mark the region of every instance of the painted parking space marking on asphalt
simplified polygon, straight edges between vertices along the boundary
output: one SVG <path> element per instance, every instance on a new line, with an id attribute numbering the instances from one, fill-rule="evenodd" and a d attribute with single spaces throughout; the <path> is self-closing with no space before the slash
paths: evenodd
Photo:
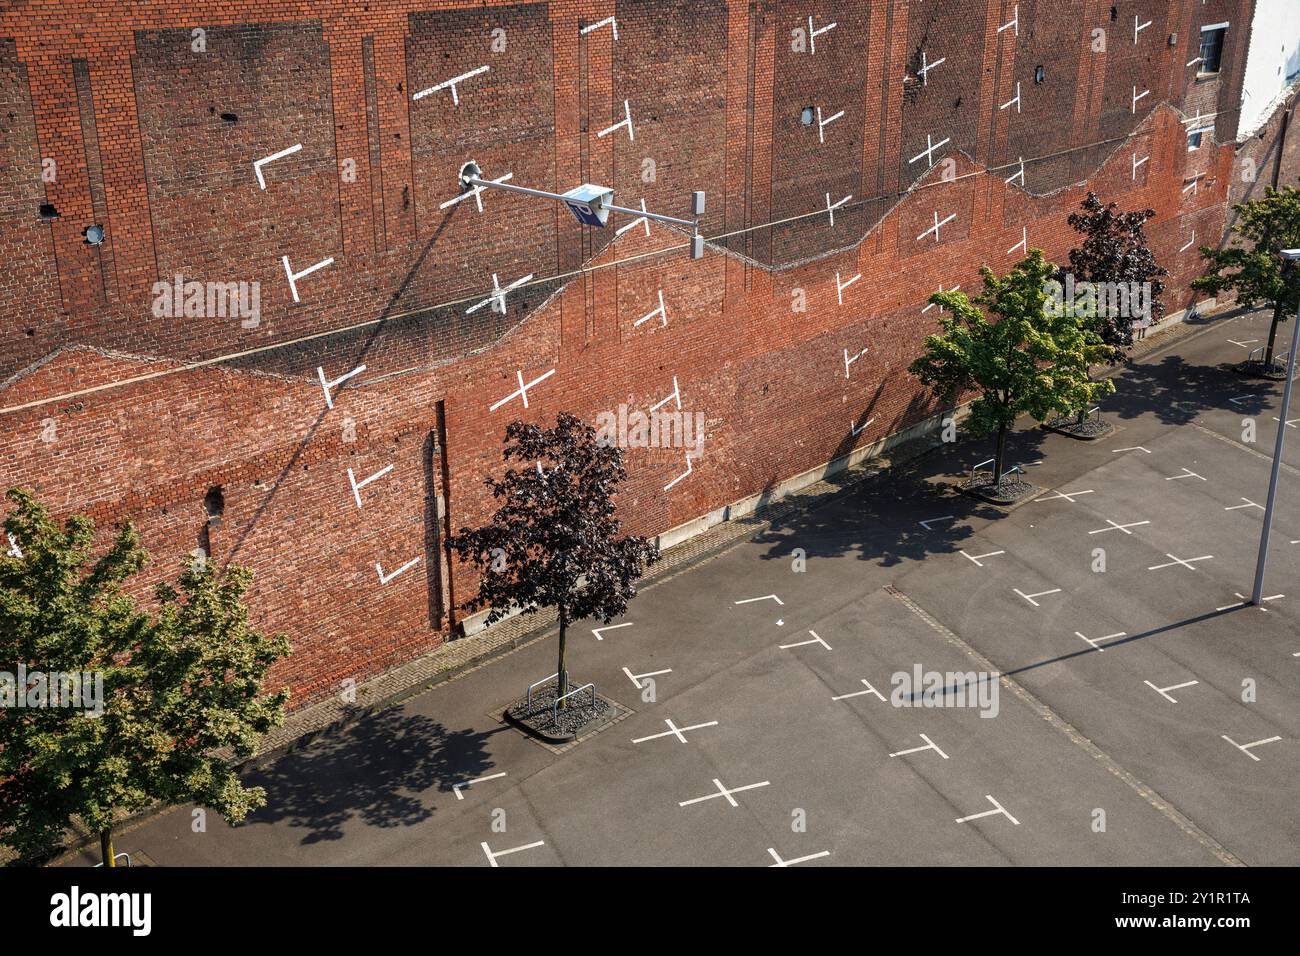
<path id="1" fill-rule="evenodd" d="M 1087 532 L 1091 535 L 1117 530 L 1121 530 L 1125 535 L 1131 535 L 1135 533 L 1127 529 L 1152 524 L 1149 520 L 1133 522 L 1122 524 L 1117 523 L 1109 519 L 1105 519 L 1109 527 L 1105 527 Z"/>
<path id="2" fill-rule="evenodd" d="M 1221 735 L 1222 738 L 1244 753 L 1253 760 L 1257 762 L 1261 759 L 1249 751 L 1250 749 L 1265 744 L 1281 740 L 1282 736 L 1275 736 L 1244 744 L 1239 744 L 1226 735 Z"/>
<path id="3" fill-rule="evenodd" d="M 1192 570 L 1197 570 L 1192 563 L 1212 559 L 1214 555 L 1207 555 L 1184 560 L 1176 557 L 1172 554 L 1166 553 L 1167 557 L 1171 558 L 1170 562 L 1149 567 L 1149 571 L 1162 569 L 1180 565 Z"/>
<path id="4" fill-rule="evenodd" d="M 679 807 L 684 807 L 714 799 L 723 798 L 734 808 L 739 807 L 739 803 L 734 799 L 733 795 L 742 792 L 766 787 L 770 785 L 770 780 L 728 789 L 719 779 L 713 778 L 712 782 L 718 788 L 717 792 L 679 802 Z"/>
<path id="5" fill-rule="evenodd" d="M 1013 591 L 1036 608 L 1041 606 L 1035 598 L 1046 596 L 1051 594 L 1060 593 L 1062 589 L 1058 588 L 1032 594 L 1026 594 L 1017 588 L 1013 588 Z"/>
<path id="6" fill-rule="evenodd" d="M 1014 825 L 1020 825 L 1020 822 L 1013 816 L 991 795 L 986 795 L 986 799 L 993 804 L 995 809 L 974 814 L 961 818 L 957 818 L 955 822 L 962 823 L 998 814 L 1004 815 Z"/>
<path id="7" fill-rule="evenodd" d="M 641 680 L 666 674 L 672 673 L 672 669 L 664 669 L 642 674 L 633 674 L 628 667 L 624 666 L 622 669 L 625 674 L 638 689 L 644 689 Z"/>
<path id="8" fill-rule="evenodd" d="M 648 741 L 670 736 L 675 736 L 682 744 L 689 743 L 684 734 L 686 732 L 719 725 L 717 720 L 679 728 L 675 725 L 671 719 L 664 719 L 665 724 L 671 729 L 667 731 L 632 740 L 633 745 Z"/>
<path id="9" fill-rule="evenodd" d="M 984 567 L 980 560 L 1004 554 L 1007 552 L 1000 550 L 978 555 L 971 555 L 964 550 L 958 552 L 979 567 Z"/>
<path id="10" fill-rule="evenodd" d="M 592 631 L 598 641 L 603 641 L 603 634 L 608 631 L 632 626 L 634 622 L 627 622 L 616 625 L 609 625 L 599 628 L 593 628 Z"/>
<path id="11" fill-rule="evenodd" d="M 831 646 L 815 632 L 809 629 L 808 633 L 812 635 L 812 639 L 788 644 L 779 645 L 779 649 L 790 649 L 813 644 L 819 644 L 827 650 L 832 650 Z"/>
<path id="12" fill-rule="evenodd" d="M 942 521 L 954 520 L 956 516 L 950 515 L 923 520 L 918 522 L 926 531 L 932 531 L 931 524 Z"/>
<path id="13" fill-rule="evenodd" d="M 1250 602 L 1245 595 L 1239 592 L 1234 592 L 1235 596 L 1239 598 L 1239 601 L 1228 605 L 1216 608 L 1216 611 L 1224 611 L 1248 606 Z M 1281 599 L 1286 596 L 1280 593 L 1275 595 L 1262 597 L 1261 602 L 1265 603 Z"/>
<path id="14" fill-rule="evenodd" d="M 1044 502 L 1063 499 L 1073 504 L 1075 498 L 1083 495 L 1095 493 L 1093 489 L 1082 490 L 1068 493 L 1053 489 L 1051 496 L 1043 496 L 1036 499 L 1031 499 L 1031 501 Z"/>
<path id="15" fill-rule="evenodd" d="M 865 679 L 861 679 L 861 683 L 868 689 L 832 697 L 832 701 L 838 701 L 857 697 L 870 694 L 875 696 L 883 702 L 887 699 Z"/>
<path id="16" fill-rule="evenodd" d="M 470 787 L 475 784 L 508 776 L 505 771 L 475 778 L 455 784 L 452 788 L 458 801 L 465 799 L 461 789 Z"/>
<path id="17" fill-rule="evenodd" d="M 926 742 L 925 746 L 913 748 L 889 754 L 890 758 L 895 757 L 904 756 L 928 750 L 933 750 L 946 760 L 951 758 L 941 749 L 925 734 L 918 734 Z"/>
<path id="18" fill-rule="evenodd" d="M 1104 647 L 1099 643 L 1104 641 L 1127 636 L 1127 632 L 1119 632 L 1096 639 L 1089 638 L 1080 632 L 1076 631 L 1076 636 L 1088 643 L 1098 652 L 1104 652 Z"/>
<path id="19" fill-rule="evenodd" d="M 494 868 L 498 867 L 497 859 L 504 856 L 545 845 L 545 841 L 538 841 L 500 851 L 492 851 L 488 843 L 484 841 L 481 846 L 488 860 L 490 866 Z"/>
<path id="20" fill-rule="evenodd" d="M 1177 480 L 1185 478 L 1195 478 L 1203 481 L 1207 481 L 1207 479 L 1185 467 L 1184 466 L 1182 474 L 1170 476 L 1165 479 L 1167 481 Z"/>
<path id="21" fill-rule="evenodd" d="M 1232 506 L 1228 506 L 1223 509 L 1226 511 L 1239 510 L 1253 508 L 1263 511 L 1264 507 L 1242 496 L 1240 500 L 1244 502 L 1244 504 Z"/>
<path id="22" fill-rule="evenodd" d="M 733 602 L 736 605 L 746 604 L 766 600 L 773 600 L 779 605 L 784 605 L 784 602 L 775 594 L 770 594 L 764 596 L 740 600 Z"/>
<path id="23" fill-rule="evenodd" d="M 1149 687 L 1154 690 L 1171 703 L 1177 704 L 1178 700 L 1171 696 L 1169 692 L 1193 686 L 1198 684 L 1199 680 L 1193 680 L 1182 683 L 1161 688 L 1157 686 L 1147 679 L 1143 682 Z"/>
<path id="24" fill-rule="evenodd" d="M 768 852 L 776 862 L 769 865 L 769 868 L 782 868 L 792 866 L 801 863 L 830 856 L 830 851 L 824 851 L 788 860 L 783 860 L 774 848 L 768 848 Z"/>

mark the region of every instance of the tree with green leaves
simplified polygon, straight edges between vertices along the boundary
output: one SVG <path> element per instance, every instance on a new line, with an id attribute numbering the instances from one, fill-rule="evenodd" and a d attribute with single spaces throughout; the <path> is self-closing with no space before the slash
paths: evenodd
<path id="1" fill-rule="evenodd" d="M 557 609 L 559 624 L 557 698 L 567 693 L 566 635 L 569 624 L 594 616 L 606 623 L 624 612 L 646 567 L 658 559 L 658 549 L 643 537 L 621 536 L 614 499 L 618 485 L 626 476 L 621 449 L 598 440 L 595 429 L 570 413 L 561 413 L 552 429 L 516 420 L 507 427 L 504 459 L 508 466 L 502 479 L 487 477 L 486 483 L 500 504 L 490 523 L 477 529 L 463 528 L 448 541 L 459 557 L 472 563 L 480 573 L 478 593 L 466 605 L 471 610 L 490 608 L 487 624 L 497 623 L 515 609 L 527 614 L 549 606 Z"/>
<path id="2" fill-rule="evenodd" d="M 156 803 L 196 802 L 235 823 L 266 801 L 262 788 L 243 788 L 231 760 L 253 756 L 260 736 L 282 720 L 288 691 L 261 693 L 269 668 L 290 652 L 284 636 L 267 637 L 250 628 L 242 598 L 252 577 L 245 569 L 185 563 L 177 585 L 157 585 L 155 610 L 142 610 L 125 586 L 149 559 L 134 528 L 126 521 L 103 553 L 94 557 L 95 524 L 86 516 L 71 516 L 60 526 L 30 493 L 15 488 L 6 495 L 14 507 L 3 524 L 11 547 L 0 555 L 0 668 L 14 668 L 0 677 L 0 841 L 29 858 L 49 851 L 76 820 L 99 835 L 104 866 L 114 866 L 112 836 L 115 813 L 139 811 Z M 96 708 L 73 707 L 78 674 L 87 688 L 94 679 Z"/>
<path id="3" fill-rule="evenodd" d="M 1113 352 L 1072 308 L 1056 306 L 1047 290 L 1058 269 L 1035 248 L 1005 276 L 998 277 L 987 267 L 982 268 L 983 292 L 971 301 L 964 292 L 948 291 L 932 294 L 930 302 L 944 307 L 939 319 L 943 332 L 926 338 L 924 354 L 911 363 L 910 372 L 942 399 L 953 400 L 972 390 L 980 394 L 972 403 L 967 426 L 976 437 L 995 433 L 994 485 L 1002 481 L 1006 436 L 1019 415 L 1027 412 L 1042 422 L 1050 413 L 1071 414 L 1115 390 L 1110 380 L 1092 381 L 1088 373 L 1090 365 L 1107 360 Z"/>
<path id="4" fill-rule="evenodd" d="M 1272 308 L 1272 318 L 1262 366 L 1266 370 L 1272 365 L 1278 325 L 1295 312 L 1300 301 L 1300 287 L 1295 282 L 1292 266 L 1279 256 L 1280 250 L 1300 248 L 1300 189 L 1289 187 L 1278 189 L 1266 187 L 1264 197 L 1233 206 L 1238 221 L 1232 226 L 1233 242 L 1223 249 L 1199 248 L 1207 264 L 1206 274 L 1191 281 L 1192 288 L 1216 295 L 1224 291 L 1235 291 L 1239 305 L 1249 308 L 1261 304 Z"/>

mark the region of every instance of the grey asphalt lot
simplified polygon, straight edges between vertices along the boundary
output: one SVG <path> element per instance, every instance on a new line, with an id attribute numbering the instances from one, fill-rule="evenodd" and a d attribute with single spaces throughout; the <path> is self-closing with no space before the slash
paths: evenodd
<path id="1" fill-rule="evenodd" d="M 1266 489 L 1281 388 L 1224 371 L 1267 326 L 1243 317 L 1218 320 L 1126 369 L 1103 409 L 1119 430 L 1101 442 L 1081 443 L 1025 424 L 1012 439 L 1012 457 L 1047 494 L 1008 512 L 936 490 L 934 481 L 988 457 L 987 442 L 963 441 L 855 486 L 825 506 L 785 517 L 751 539 L 645 590 L 600 641 L 588 624 L 570 634 L 570 670 L 634 712 L 562 754 L 538 745 L 498 721 L 500 707 L 553 668 L 554 642 L 540 641 L 249 773 L 268 793 L 268 806 L 237 828 L 209 813 L 203 833 L 185 806 L 120 835 L 118 845 L 165 865 L 772 865 L 1200 865 L 1300 863 L 1299 707 L 1300 427 L 1288 436 L 1271 563 L 1265 608 L 1233 607 L 1250 590 L 1261 515 Z M 899 671 L 978 672 L 987 664 L 1002 674 L 995 717 L 972 707 L 894 707 L 890 678 Z M 650 696 L 623 669 L 637 676 L 659 671 Z M 1255 443 L 1243 442 L 1243 418 L 1256 420 Z"/>

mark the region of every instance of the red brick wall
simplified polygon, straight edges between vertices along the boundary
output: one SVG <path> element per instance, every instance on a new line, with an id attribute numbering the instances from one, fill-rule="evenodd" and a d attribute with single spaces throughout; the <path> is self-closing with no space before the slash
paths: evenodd
<path id="1" fill-rule="evenodd" d="M 1177 108 L 1228 111 L 1239 92 L 1249 0 L 1019 1 L 908 2 L 565 0 L 548 4 L 326 0 L 177 0 L 117 11 L 88 0 L 60 0 L 0 11 L 0 250 L 7 264 L 0 286 L 0 483 L 33 485 L 59 511 L 87 510 L 106 526 L 128 514 L 141 525 L 160 577 L 200 544 L 256 572 L 251 601 L 259 625 L 289 633 L 296 653 L 279 671 L 301 704 L 437 646 L 474 580 L 445 561 L 440 506 L 452 528 L 480 521 L 491 508 L 482 479 L 499 465 L 502 430 L 510 420 L 650 407 L 679 389 L 682 409 L 707 417 L 705 452 L 688 467 L 683 450 L 631 450 L 622 508 L 629 529 L 653 535 L 914 423 L 937 409 L 905 371 L 934 322 L 925 298 L 940 286 L 976 290 L 980 264 L 1005 271 L 1029 244 L 1062 259 L 1073 242 L 1065 221 L 1088 187 L 1129 207 L 1155 207 L 1152 243 L 1171 273 L 1169 309 L 1186 304 L 1198 244 L 1221 236 L 1235 151 L 1212 144 L 1189 155 Z M 516 183 L 561 190 L 585 181 L 614 185 L 620 204 L 685 215 L 691 189 L 708 190 L 704 233 L 717 238 L 702 261 L 690 261 L 682 232 L 663 226 L 583 231 L 557 206 L 500 192 L 454 204 L 456 171 L 469 158 Z M 188 280 L 261 283 L 261 320 L 153 314 L 153 285 L 180 273 Z M 1201 22 L 1233 21 L 1221 78 L 1197 82 L 1186 64 Z M 530 273 L 535 281 L 509 294 L 504 315 L 484 304 L 495 272 L 502 286 Z M 332 257 L 291 296 L 281 256 L 297 271 Z M 800 122 L 803 106 L 843 115 L 820 131 Z M 210 525 L 202 501 L 214 487 L 225 497 L 220 524 Z M 302 149 L 265 167 L 261 189 L 252 162 L 299 143 Z M 87 246 L 81 231 L 98 220 L 108 228 L 103 246 Z M 318 375 L 333 379 L 366 366 L 326 399 Z M 414 94 L 485 65 L 456 89 Z M 527 397 L 490 407 L 548 371 Z M 41 201 L 58 206 L 57 223 L 36 222 Z M 626 99 L 634 126 L 600 134 L 623 119 Z M 1133 18 L 1153 22 L 1133 44 Z M 352 485 L 393 466 L 354 496 Z M 950 142 L 921 161 L 928 140 Z M 1152 91 L 1132 109 L 1132 86 Z M 46 157 L 59 175 L 41 181 Z"/>

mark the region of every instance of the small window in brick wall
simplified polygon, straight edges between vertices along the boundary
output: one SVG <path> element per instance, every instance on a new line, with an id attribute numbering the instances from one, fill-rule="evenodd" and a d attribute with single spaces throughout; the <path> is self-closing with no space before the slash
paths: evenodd
<path id="1" fill-rule="evenodd" d="M 1037 65 L 1034 76 L 1034 82 L 1037 84 L 1042 84 L 1045 79 L 1045 69 L 1043 65 Z"/>
<path id="2" fill-rule="evenodd" d="M 805 106 L 801 112 L 801 123 L 805 126 L 811 126 L 813 123 L 815 115 L 814 108 L 811 106 Z"/>
<path id="3" fill-rule="evenodd" d="M 208 492 L 203 501 L 204 508 L 208 518 L 208 525 L 215 528 L 220 525 L 225 506 L 223 491 L 220 486 L 214 486 Z"/>
<path id="4" fill-rule="evenodd" d="M 1229 24 L 1225 23 L 1201 28 L 1201 34 L 1200 62 L 1198 69 L 1198 74 L 1216 74 L 1220 72 L 1221 60 L 1225 35 Z"/>

